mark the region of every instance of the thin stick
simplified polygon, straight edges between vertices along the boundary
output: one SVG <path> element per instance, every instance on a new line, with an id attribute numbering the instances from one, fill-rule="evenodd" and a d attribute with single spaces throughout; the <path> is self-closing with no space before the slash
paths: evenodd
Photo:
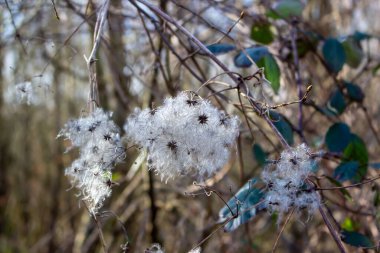
<path id="1" fill-rule="evenodd" d="M 261 109 L 253 99 L 251 99 L 250 91 L 246 86 L 243 79 L 235 77 L 230 71 L 227 66 L 218 59 L 207 47 L 194 36 L 185 28 L 179 24 L 176 20 L 171 17 L 156 6 L 145 0 L 136 0 L 146 6 L 158 15 L 167 22 L 172 24 L 176 27 L 190 39 L 194 44 L 198 46 L 201 51 L 205 54 L 214 62 L 224 71 L 225 71 L 230 78 L 247 94 L 249 101 L 257 113 L 264 118 L 265 121 L 267 122 L 279 139 L 282 145 L 286 148 L 290 148 L 289 144 L 275 126 L 267 114 L 261 114 Z M 134 0 L 129 1 L 134 2 Z"/>
<path id="2" fill-rule="evenodd" d="M 339 236 L 334 229 L 330 221 L 329 220 L 325 211 L 321 205 L 319 205 L 319 210 L 325 223 L 329 230 L 332 236 L 338 247 L 340 252 L 342 253 L 346 253 L 346 251 Z"/>
<path id="3" fill-rule="evenodd" d="M 294 207 L 291 211 L 291 212 L 287 217 L 285 222 L 278 234 L 274 245 L 272 249 L 272 253 L 274 253 L 277 248 L 278 243 L 281 236 L 287 224 L 289 223 L 290 219 L 292 216 L 295 210 L 295 209 Z"/>
<path id="4" fill-rule="evenodd" d="M 96 62 L 95 56 L 97 52 L 100 45 L 101 38 L 103 31 L 105 21 L 107 17 L 109 6 L 110 1 L 106 0 L 103 5 L 98 15 L 95 27 L 94 36 L 94 42 L 93 47 L 88 58 L 84 55 L 86 61 L 89 73 L 90 89 L 88 100 L 89 107 L 89 111 L 92 112 L 99 104 L 98 86 L 97 82 L 96 71 L 96 66 L 95 62 Z"/>
<path id="5" fill-rule="evenodd" d="M 351 188 L 359 186 L 366 184 L 367 184 L 376 180 L 380 178 L 380 176 L 377 176 L 377 177 L 370 179 L 366 181 L 350 185 L 346 186 L 341 186 L 325 188 L 315 188 L 315 190 L 323 191 L 330 190 L 335 190 Z"/>
<path id="6" fill-rule="evenodd" d="M 361 105 L 361 108 L 364 112 L 365 116 L 370 128 L 372 131 L 378 144 L 380 145 L 380 138 L 375 128 L 371 118 L 369 114 L 368 113 L 367 108 L 363 105 Z"/>
<path id="7" fill-rule="evenodd" d="M 108 253 L 108 251 L 104 236 L 101 227 L 102 227 L 98 219 L 97 219 L 95 214 L 90 211 L 88 207 L 86 202 L 84 201 L 83 200 L 84 205 L 91 216 L 94 220 L 98 231 L 100 240 L 103 248 L 104 253 Z"/>
<path id="8" fill-rule="evenodd" d="M 13 27 L 14 28 L 16 37 L 21 46 L 21 47 L 26 55 L 28 54 L 26 49 L 23 43 L 22 44 L 22 39 L 17 27 L 14 20 L 13 14 L 9 5 L 8 1 L 6 0 L 5 1 L 6 6 L 11 18 L 11 22 Z"/>
<path id="9" fill-rule="evenodd" d="M 219 226 L 203 239 L 188 252 L 190 252 L 198 248 L 199 247 L 211 237 L 222 228 L 229 222 L 235 218 L 233 215 L 232 217 L 231 217 L 225 221 Z"/>
<path id="10" fill-rule="evenodd" d="M 60 18 L 58 14 L 54 0 L 51 0 L 55 14 L 55 15 L 58 21 L 59 19 L 60 21 Z"/>

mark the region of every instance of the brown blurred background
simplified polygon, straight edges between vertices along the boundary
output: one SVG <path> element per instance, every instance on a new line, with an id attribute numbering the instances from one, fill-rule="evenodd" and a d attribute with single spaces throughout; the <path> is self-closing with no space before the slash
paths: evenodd
<path id="1" fill-rule="evenodd" d="M 88 91 L 88 71 L 83 55 L 89 55 L 92 47 L 92 36 L 96 19 L 96 11 L 102 2 L 65 0 L 53 1 L 3 1 L 0 6 L 0 252 L 103 252 L 95 224 L 76 196 L 76 189 L 72 189 L 64 170 L 76 157 L 76 152 L 63 153 L 68 143 L 55 137 L 67 120 L 79 117 L 86 106 Z M 117 166 L 114 172 L 114 181 L 118 183 L 113 189 L 112 197 L 106 202 L 100 222 L 110 252 L 123 252 L 119 246 L 128 242 L 129 252 L 142 252 L 154 242 L 162 244 L 167 252 L 187 252 L 216 228 L 215 222 L 223 203 L 214 195 L 208 197 L 202 194 L 194 197 L 183 194 L 191 190 L 199 190 L 192 186 L 193 179 L 177 179 L 166 183 L 147 171 L 145 163 L 139 163 L 138 150 L 130 149 L 124 163 Z M 127 116 L 135 107 L 148 107 L 152 101 L 158 106 L 166 96 L 181 90 L 195 90 L 201 85 L 167 47 L 153 25 L 145 18 L 144 26 L 134 6 L 125 0 L 112 0 L 103 39 L 97 57 L 97 74 L 101 107 L 114 112 L 114 120 L 121 128 Z M 212 43 L 223 36 L 218 30 L 226 31 L 239 18 L 241 11 L 245 9 L 246 15 L 230 34 L 245 47 L 255 45 L 249 38 L 250 24 L 254 18 L 265 13 L 265 8 L 258 1 L 236 0 L 224 1 L 163 0 L 154 2 L 205 43 Z M 325 37 L 347 35 L 357 30 L 380 37 L 380 2 L 376 0 L 346 0 L 342 1 L 308 0 L 303 13 L 304 22 Z M 213 178 L 216 187 L 227 201 L 248 179 L 260 174 L 261 169 L 252 156 L 252 143 L 260 143 L 275 158 L 278 154 L 258 129 L 266 132 L 271 140 L 279 147 L 276 139 L 261 120 L 257 120 L 253 140 L 244 125 L 239 141 L 241 153 L 233 155 L 231 162 Z M 275 219 L 267 214 L 261 214 L 251 222 L 230 233 L 217 232 L 202 247 L 204 252 L 270 252 L 278 232 Z M 336 247 L 320 217 L 294 219 L 287 227 L 279 243 L 278 252 L 337 252 Z M 304 80 L 314 85 L 312 94 L 314 102 L 322 104 L 328 99 L 334 83 L 314 55 L 307 55 L 300 64 Z M 191 44 L 182 36 L 177 37 L 167 28 L 161 31 L 183 57 L 190 54 L 189 64 L 206 80 L 222 72 L 204 56 L 191 56 Z M 379 147 L 368 126 L 364 112 L 353 104 L 341 118 L 367 142 L 371 161 L 378 159 Z M 379 76 L 367 69 L 356 80 L 366 95 L 365 103 L 377 131 L 379 119 Z M 331 121 L 321 116 L 315 116 L 305 126 L 305 134 L 314 149 L 323 148 L 323 137 Z M 292 70 L 280 62 L 282 74 L 280 93 L 271 97 L 273 104 L 293 100 L 297 96 Z M 36 92 L 33 102 L 29 105 L 21 102 L 12 92 L 16 85 L 30 81 Z M 373 39 L 364 47 L 376 63 L 380 61 L 379 40 Z M 245 75 L 251 74 L 254 69 L 239 69 L 233 66 L 233 53 L 219 57 L 232 70 Z M 354 202 L 366 206 L 365 194 L 373 194 L 365 190 L 352 191 Z M 290 120 L 296 122 L 296 106 L 279 109 Z M 351 70 L 346 65 L 340 75 L 349 78 L 354 77 L 360 70 Z M 370 224 L 365 224 L 375 240 L 379 238 L 379 231 Z M 163 79 L 156 55 L 160 55 L 168 80 Z M 332 208 L 337 219 L 342 223 L 345 217 L 338 208 Z M 369 218 L 353 215 L 353 219 L 360 223 L 373 222 Z M 322 166 L 327 174 L 336 164 L 324 161 Z M 275 51 L 283 46 L 279 41 L 271 46 Z M 314 109 L 307 107 L 304 115 L 310 116 Z M 221 77 L 221 81 L 230 82 L 228 78 Z M 208 94 L 204 88 L 200 94 Z M 231 107 L 224 105 L 230 112 Z M 153 42 L 156 53 L 152 49 Z"/>

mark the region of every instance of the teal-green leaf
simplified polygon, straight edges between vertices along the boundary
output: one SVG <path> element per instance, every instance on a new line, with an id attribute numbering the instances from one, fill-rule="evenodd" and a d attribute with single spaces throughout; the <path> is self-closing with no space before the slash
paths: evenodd
<path id="1" fill-rule="evenodd" d="M 374 169 L 380 169 L 380 162 L 376 162 L 378 163 L 370 163 L 369 166 L 370 167 Z"/>
<path id="2" fill-rule="evenodd" d="M 255 159 L 260 166 L 262 166 L 266 163 L 267 155 L 266 153 L 259 144 L 254 144 L 252 148 L 252 151 Z"/>
<path id="3" fill-rule="evenodd" d="M 260 189 L 252 187 L 257 183 L 257 179 L 252 179 L 247 182 L 235 195 L 234 197 L 230 199 L 227 203 L 228 206 L 224 206 L 219 212 L 219 218 L 218 223 L 222 223 L 227 221 L 231 218 L 231 221 L 227 222 L 223 229 L 227 232 L 232 231 L 236 229 L 241 225 L 247 222 L 254 217 L 257 213 L 265 208 L 264 204 L 260 203 L 264 197 L 264 192 Z M 232 209 L 233 215 L 231 212 Z"/>
<path id="4" fill-rule="evenodd" d="M 271 82 L 271 86 L 275 92 L 276 93 L 277 93 L 280 87 L 280 76 L 281 74 L 280 69 L 274 57 L 270 54 L 269 54 L 267 55 L 266 55 L 257 62 L 256 63 L 258 67 L 263 67 L 264 69 L 264 73 L 267 80 Z"/>
<path id="5" fill-rule="evenodd" d="M 361 42 L 359 41 L 366 40 L 372 38 L 372 35 L 358 31 L 356 31 L 352 36 L 355 40 Z"/>
<path id="6" fill-rule="evenodd" d="M 274 41 L 274 36 L 271 29 L 271 24 L 268 22 L 257 22 L 255 23 L 254 23 L 251 29 L 251 39 L 262 44 L 269 44 Z"/>
<path id="7" fill-rule="evenodd" d="M 349 231 L 343 230 L 340 235 L 343 242 L 345 242 L 345 243 L 355 247 L 365 247 L 367 248 L 374 247 L 374 245 L 370 239 L 366 236 L 360 233 L 352 231 Z"/>
<path id="8" fill-rule="evenodd" d="M 341 182 L 347 181 L 348 180 L 352 180 L 356 178 L 358 174 L 360 165 L 358 161 L 351 161 L 347 162 L 344 162 L 339 165 L 335 170 L 333 175 L 335 179 Z"/>
<path id="9" fill-rule="evenodd" d="M 235 49 L 236 47 L 234 45 L 223 43 L 218 43 L 220 44 L 216 44 L 208 45 L 207 47 L 213 54 L 218 55 L 224 54 L 229 52 Z"/>
<path id="10" fill-rule="evenodd" d="M 325 142 L 329 151 L 334 152 L 342 152 L 347 146 L 350 142 L 351 138 L 351 134 L 349 126 L 344 123 L 340 122 L 332 125 L 328 130 L 325 137 Z"/>
<path id="11" fill-rule="evenodd" d="M 274 10 L 269 10 L 266 15 L 269 17 L 276 19 L 286 19 L 292 17 L 301 17 L 303 12 L 304 6 L 300 1 L 296 0 L 279 0 L 274 4 L 272 8 Z"/>
<path id="12" fill-rule="evenodd" d="M 332 112 L 337 115 L 339 115 L 343 113 L 346 107 L 346 103 L 344 97 L 344 96 L 340 90 L 338 89 L 336 89 L 331 95 L 327 105 L 327 108 Z"/>
<path id="13" fill-rule="evenodd" d="M 292 128 L 286 120 L 283 115 L 274 111 L 270 111 L 270 117 L 273 122 L 274 125 L 285 139 L 288 143 L 289 145 L 293 145 L 294 141 L 293 132 Z"/>
<path id="14" fill-rule="evenodd" d="M 357 68 L 360 64 L 364 56 L 364 54 L 360 46 L 359 42 L 354 39 L 353 37 L 349 36 L 342 42 L 346 57 L 346 62 L 349 66 L 353 68 Z"/>
<path id="15" fill-rule="evenodd" d="M 267 48 L 263 46 L 261 47 L 256 47 L 245 49 L 245 52 L 241 52 L 235 56 L 234 61 L 235 65 L 238 67 L 243 67 L 241 68 L 248 67 L 249 67 L 253 64 L 247 56 L 248 55 L 255 63 L 265 56 L 270 54 L 268 48 Z"/>
<path id="16" fill-rule="evenodd" d="M 360 166 L 359 167 L 356 177 L 352 179 L 354 179 L 354 181 L 359 181 L 366 175 L 368 167 L 369 158 L 368 151 L 364 142 L 360 137 L 355 134 L 351 134 L 350 142 L 343 152 L 343 160 L 346 161 L 354 161 L 358 162 Z"/>
<path id="17" fill-rule="evenodd" d="M 322 50 L 323 56 L 330 70 L 334 72 L 334 73 L 338 73 L 342 68 L 346 60 L 346 56 L 345 53 L 344 48 L 340 42 L 336 39 L 332 38 L 328 38 L 330 39 L 325 40 Z"/>
<path id="18" fill-rule="evenodd" d="M 365 96 L 364 93 L 361 88 L 357 85 L 352 83 L 346 82 L 344 82 L 346 90 L 347 90 L 348 97 L 352 100 L 356 102 L 357 102 L 361 103 L 364 99 Z"/>

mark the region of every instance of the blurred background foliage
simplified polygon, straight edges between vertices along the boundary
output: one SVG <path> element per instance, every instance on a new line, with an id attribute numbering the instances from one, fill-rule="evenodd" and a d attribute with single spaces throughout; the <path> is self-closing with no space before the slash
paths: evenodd
<path id="1" fill-rule="evenodd" d="M 322 186 L 337 186 L 377 176 L 379 167 L 379 138 L 380 24 L 380 2 L 376 0 L 303 0 L 256 1 L 252 0 L 199 1 L 195 0 L 151 0 L 203 42 L 231 70 L 246 76 L 254 74 L 260 66 L 270 82 L 254 86 L 255 77 L 248 83 L 259 101 L 272 105 L 297 100 L 309 84 L 313 85 L 312 93 L 303 105 L 302 129 L 298 128 L 298 105 L 280 107 L 271 113 L 277 127 L 291 144 L 305 142 L 314 150 L 326 150 L 335 155 L 321 161 L 317 175 Z M 75 152 L 63 154 L 68 143 L 55 137 L 66 121 L 81 116 L 86 107 L 89 86 L 87 66 L 83 56 L 90 54 L 97 11 L 102 2 L 94 0 L 84 1 L 72 0 L 32 1 L 2 0 L 0 7 L 0 252 L 102 252 L 96 226 L 64 175 L 64 170 L 75 158 Z M 181 90 L 197 90 L 204 82 L 222 72 L 175 27 L 165 22 L 142 4 L 124 0 L 112 0 L 106 28 L 97 57 L 97 72 L 101 107 L 114 112 L 114 120 L 120 127 L 134 108 L 161 104 L 164 98 Z M 113 179 L 117 183 L 100 219 L 103 232 L 110 252 L 122 252 L 120 245 L 128 243 L 128 252 L 141 252 L 155 242 L 161 243 L 167 252 L 186 252 L 217 228 L 218 212 L 224 205 L 217 196 L 193 195 L 188 193 L 203 192 L 192 184 L 192 179 L 182 178 L 165 183 L 148 171 L 138 150 L 129 149 L 126 161 L 115 169 Z M 242 115 L 242 129 L 232 161 L 207 182 L 227 200 L 250 179 L 260 175 L 265 159 L 276 159 L 282 147 L 259 115 L 248 113 L 252 135 Z M 325 192 L 324 202 L 336 219 L 347 243 L 356 246 L 371 246 L 380 239 L 378 213 L 380 198 L 378 181 L 353 189 Z M 263 213 L 228 234 L 220 230 L 202 245 L 203 252 L 270 252 L 279 231 L 275 217 Z M 312 217 L 295 217 L 287 225 L 278 245 L 277 252 L 338 252 L 336 247 L 322 219 L 317 214 Z M 30 105 L 21 102 L 14 92 L 16 84 L 31 82 L 35 98 Z M 231 113 L 233 106 L 212 98 L 214 102 Z M 230 79 L 224 75 L 215 79 L 232 84 Z M 205 97 L 211 92 L 203 87 L 199 93 Z M 226 91 L 234 103 L 238 103 L 236 96 Z M 358 248 L 347 246 L 348 251 L 357 252 Z"/>

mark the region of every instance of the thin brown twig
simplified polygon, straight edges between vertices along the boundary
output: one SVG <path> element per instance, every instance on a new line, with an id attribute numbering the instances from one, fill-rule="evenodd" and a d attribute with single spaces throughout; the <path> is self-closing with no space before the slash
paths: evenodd
<path id="1" fill-rule="evenodd" d="M 96 216 L 96 214 L 92 213 L 87 205 L 88 204 L 84 201 L 83 200 L 84 205 L 88 212 L 94 220 L 98 231 L 100 240 L 103 248 L 104 253 L 108 253 L 107 245 L 105 241 L 104 235 L 102 231 L 101 225 L 99 221 Z"/>
<path id="2" fill-rule="evenodd" d="M 234 217 L 238 215 L 237 213 L 235 214 L 232 209 L 229 205 L 224 199 L 218 191 L 211 188 L 207 186 L 199 184 L 195 182 L 193 182 L 193 185 L 197 186 L 201 188 L 202 188 L 203 192 L 206 196 L 211 196 L 212 193 L 215 193 L 218 197 L 228 208 L 231 213 L 232 216 Z M 186 193 L 185 191 L 185 196 L 186 194 L 188 195 L 195 196 L 198 194 L 194 193 Z"/>
<path id="3" fill-rule="evenodd" d="M 152 50 L 155 55 L 155 62 L 158 63 L 158 66 L 160 69 L 162 76 L 171 95 L 174 95 L 174 91 L 172 87 L 171 87 L 169 83 L 169 79 L 167 76 L 165 70 L 164 72 L 164 67 L 161 61 L 160 51 L 157 50 L 154 44 L 153 40 L 147 27 L 145 21 L 142 16 L 140 12 L 138 12 L 138 14 L 143 25 L 143 27 L 148 37 L 149 42 Z"/>
<path id="4" fill-rule="evenodd" d="M 239 213 L 237 213 L 237 214 L 230 217 L 226 220 L 212 232 L 198 243 L 198 244 L 191 249 L 190 252 L 198 248 L 199 247 L 211 237 L 218 231 L 226 225 L 226 224 L 234 219 L 236 219 L 239 215 Z M 246 212 L 250 212 L 251 210 L 251 209 L 255 208 L 261 204 L 262 204 L 264 200 L 262 200 L 254 205 L 250 208 L 246 210 L 243 211 L 242 214 Z"/>
<path id="5" fill-rule="evenodd" d="M 6 7 L 9 13 L 11 18 L 11 22 L 13 27 L 14 28 L 16 37 L 21 46 L 23 50 L 26 55 L 28 54 L 26 49 L 23 43 L 22 42 L 21 36 L 15 23 L 14 19 L 13 14 L 9 5 L 8 0 L 5 0 Z"/>
<path id="6" fill-rule="evenodd" d="M 56 8 L 55 1 L 53 0 L 51 0 L 55 14 L 55 15 L 58 21 L 59 19 L 60 21 L 60 18 L 58 12 Z"/>
<path id="7" fill-rule="evenodd" d="M 368 113 L 368 111 L 366 107 L 362 104 L 361 103 L 361 108 L 364 112 L 366 119 L 370 128 L 373 133 L 378 144 L 380 145 L 380 138 L 378 132 L 376 130 L 372 121 L 372 119 Z"/>
<path id="8" fill-rule="evenodd" d="M 98 14 L 97 20 L 95 25 L 93 46 L 90 55 L 87 57 L 84 55 L 87 65 L 89 74 L 90 90 L 88 100 L 89 111 L 92 112 L 100 104 L 99 101 L 98 86 L 96 72 L 96 59 L 95 57 L 97 52 L 100 45 L 101 39 L 103 32 L 104 25 L 107 18 L 108 9 L 109 9 L 110 0 L 105 0 Z"/>
<path id="9" fill-rule="evenodd" d="M 338 207 L 339 208 L 343 209 L 343 210 L 351 213 L 356 215 L 365 216 L 370 216 L 374 217 L 376 215 L 373 213 L 360 210 L 363 208 L 361 207 L 360 207 L 356 210 L 349 208 L 347 205 L 337 202 L 335 198 L 334 199 L 327 196 L 324 196 L 324 199 L 328 200 L 330 202 L 334 205 Z"/>
<path id="10" fill-rule="evenodd" d="M 73 32 L 71 32 L 69 36 L 65 39 L 62 45 L 57 49 L 56 53 L 52 56 L 50 61 L 45 65 L 43 69 L 38 76 L 43 76 L 43 75 L 48 67 L 52 62 L 52 60 L 56 58 L 62 49 L 67 45 L 74 35 L 78 32 L 82 25 L 89 21 L 87 20 L 92 17 L 92 16 L 96 14 L 96 12 L 94 12 L 85 19 L 75 28 Z"/>
<path id="11" fill-rule="evenodd" d="M 323 205 L 319 205 L 319 210 L 324 221 L 332 236 L 338 247 L 340 252 L 342 253 L 346 253 L 346 251 L 339 236 L 336 232 L 328 218 L 326 213 L 322 206 Z"/>
<path id="12" fill-rule="evenodd" d="M 306 101 L 312 89 L 312 85 L 309 85 L 304 95 L 301 94 L 301 98 L 299 100 L 283 103 L 277 105 L 266 107 L 269 109 L 276 109 L 282 107 L 283 107 L 294 104 L 301 104 Z"/>
<path id="13" fill-rule="evenodd" d="M 279 240 L 287 224 L 289 223 L 290 219 L 292 216 L 295 210 L 295 208 L 293 208 L 287 217 L 285 221 L 285 222 L 281 228 L 281 229 L 278 234 L 275 242 L 272 249 L 272 253 L 274 253 L 277 248 Z"/>
<path id="14" fill-rule="evenodd" d="M 363 185 L 374 181 L 380 178 L 380 176 L 377 176 L 377 177 L 367 180 L 367 181 L 354 184 L 346 186 L 341 186 L 325 188 L 320 188 L 318 187 L 314 189 L 316 190 L 322 191 L 331 190 L 335 190 L 351 188 Z"/>
<path id="15" fill-rule="evenodd" d="M 135 2 L 136 1 L 130 1 L 132 5 L 147 17 L 155 27 L 157 32 L 159 33 L 163 40 L 165 44 L 169 49 L 177 58 L 182 64 L 197 80 L 203 84 L 206 82 L 204 75 L 202 72 L 200 72 L 201 76 L 197 74 L 181 56 L 173 47 L 161 30 L 158 26 L 158 22 L 151 16 L 145 11 L 138 6 Z M 276 145 L 262 129 L 263 128 L 258 128 L 262 135 L 264 136 L 277 152 L 279 152 L 279 151 Z M 215 92 L 212 88 L 207 85 L 207 88 L 211 90 L 213 92 L 219 97 L 223 99 L 224 101 L 228 101 L 229 99 L 221 93 L 217 92 Z M 237 75 L 237 76 L 241 78 L 241 75 L 235 72 L 228 71 L 228 73 Z M 257 127 L 257 123 L 255 122 L 250 118 L 248 118 L 249 121 Z M 242 111 L 240 107 L 239 109 L 236 105 L 234 106 L 240 111 Z M 170 26 L 168 26 L 168 29 L 172 31 L 174 33 L 172 30 Z M 227 72 L 223 72 L 222 74 L 227 74 Z M 180 37 L 179 40 L 181 42 Z"/>
<path id="16" fill-rule="evenodd" d="M 208 235 L 203 239 L 188 252 L 191 252 L 198 248 L 199 247 L 215 234 L 217 232 L 222 228 L 229 222 L 235 218 L 234 216 L 233 216 L 229 218 L 221 224 L 214 230 Z"/>
<path id="17" fill-rule="evenodd" d="M 142 3 L 158 15 L 163 19 L 169 23 L 173 24 L 179 30 L 204 52 L 207 56 L 223 70 L 228 73 L 230 72 L 227 66 L 218 59 L 209 49 L 192 34 L 188 30 L 182 26 L 174 19 L 156 6 L 145 0 L 136 0 L 141 3 Z M 240 78 L 236 78 L 233 74 L 227 74 L 237 85 L 241 87 L 248 96 L 246 96 L 250 98 L 249 101 L 258 113 L 262 112 L 255 100 L 251 99 L 250 92 L 244 84 L 244 80 Z M 282 145 L 286 148 L 290 148 L 290 147 L 286 140 L 275 126 L 271 120 L 268 115 L 263 114 L 259 116 L 262 116 L 272 129 L 272 131 L 276 134 L 280 141 Z M 129 1 L 134 2 L 134 0 Z"/>

